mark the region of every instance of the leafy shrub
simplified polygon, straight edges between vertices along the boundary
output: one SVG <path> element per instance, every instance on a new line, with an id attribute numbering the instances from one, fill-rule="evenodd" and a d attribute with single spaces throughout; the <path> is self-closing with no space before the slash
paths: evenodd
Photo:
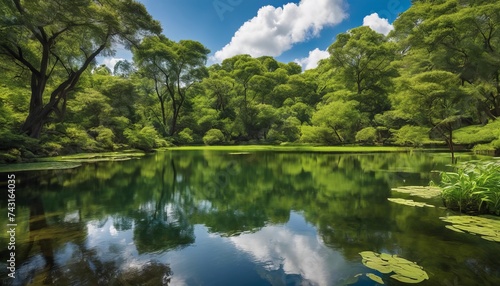
<path id="1" fill-rule="evenodd" d="M 500 121 L 496 120 L 483 126 L 479 125 L 474 125 L 465 127 L 454 131 L 454 139 L 457 143 L 462 144 L 472 144 L 489 143 L 495 140 L 500 138 Z"/>
<path id="2" fill-rule="evenodd" d="M 20 158 L 7 153 L 0 153 L 0 164 L 11 163 L 13 163 L 20 162 Z"/>
<path id="3" fill-rule="evenodd" d="M 443 201 L 446 207 L 463 212 L 491 213 L 500 215 L 500 163 L 496 162 L 469 162 L 458 166 L 456 172 L 441 172 L 441 185 L 443 189 L 442 194 Z"/>
<path id="4" fill-rule="evenodd" d="M 207 145 L 211 145 L 223 143 L 225 139 L 224 134 L 218 129 L 212 129 L 208 130 L 203 138 L 203 142 Z"/>
<path id="5" fill-rule="evenodd" d="M 75 124 L 70 124 L 65 130 L 66 137 L 62 145 L 70 147 L 74 147 L 77 149 L 76 151 L 84 150 L 89 151 L 94 151 L 96 148 L 97 142 L 93 139 L 87 133 L 82 127 Z"/>
<path id="6" fill-rule="evenodd" d="M 146 151 L 151 151 L 155 147 L 156 139 L 159 137 L 157 131 L 153 127 L 147 126 L 139 130 L 137 129 L 125 129 L 124 134 L 130 146 L 139 149 Z"/>
<path id="7" fill-rule="evenodd" d="M 56 156 L 62 153 L 63 147 L 62 145 L 54 142 L 44 142 L 41 147 L 43 153 L 48 155 L 49 156 Z"/>
<path id="8" fill-rule="evenodd" d="M 429 138 L 428 133 L 430 129 L 425 127 L 406 125 L 400 129 L 394 132 L 393 138 L 395 144 L 407 146 L 421 146 L 424 142 L 428 142 Z"/>
<path id="9" fill-rule="evenodd" d="M 373 127 L 366 127 L 357 132 L 356 137 L 355 135 L 355 140 L 358 142 L 373 144 L 377 139 L 377 129 Z"/>
<path id="10" fill-rule="evenodd" d="M 193 131 L 189 128 L 185 128 L 180 132 L 179 131 L 177 140 L 178 139 L 177 141 L 182 144 L 188 144 L 193 143 Z"/>
<path id="11" fill-rule="evenodd" d="M 103 126 L 98 127 L 90 129 L 98 135 L 95 138 L 98 143 L 104 148 L 109 149 L 113 149 L 114 144 L 113 139 L 114 141 L 115 136 L 112 130 Z"/>
<path id="12" fill-rule="evenodd" d="M 302 134 L 300 138 L 300 142 L 307 143 L 335 144 L 340 143 L 340 141 L 333 135 L 331 130 L 325 127 L 310 126 L 304 125 L 301 128 L 301 132 Z"/>

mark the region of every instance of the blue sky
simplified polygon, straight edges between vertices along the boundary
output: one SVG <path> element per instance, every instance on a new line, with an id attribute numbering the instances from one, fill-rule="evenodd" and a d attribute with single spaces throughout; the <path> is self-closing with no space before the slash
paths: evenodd
<path id="1" fill-rule="evenodd" d="M 326 50 L 334 41 L 337 34 L 364 24 L 381 33 L 386 33 L 391 29 L 390 25 L 398 15 L 409 7 L 412 0 L 284 0 L 138 0 L 144 4 L 151 15 L 162 23 L 164 35 L 173 40 L 190 39 L 199 41 L 211 50 L 209 64 L 219 62 L 225 58 L 241 53 L 247 53 L 253 56 L 270 55 L 283 62 L 297 61 L 305 69 L 315 67 L 318 60 L 327 56 Z M 119 59 L 131 59 L 131 53 L 119 48 L 114 58 L 100 59 L 110 66 Z"/>

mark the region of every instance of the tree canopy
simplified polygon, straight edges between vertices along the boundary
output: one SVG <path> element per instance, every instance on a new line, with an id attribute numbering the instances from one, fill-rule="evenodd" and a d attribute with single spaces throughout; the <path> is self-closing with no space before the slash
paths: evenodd
<path id="1" fill-rule="evenodd" d="M 489 1 L 463 1 L 459 0 L 413 1 L 412 6 L 394 21 L 394 30 L 386 37 L 367 27 L 358 27 L 339 34 L 328 49 L 330 58 L 320 61 L 317 68 L 304 71 L 296 62 L 282 63 L 269 56 L 237 55 L 206 67 L 210 51 L 201 43 L 191 40 L 174 41 L 161 34 L 160 24 L 151 17 L 142 4 L 131 0 L 114 0 L 100 1 L 80 0 L 64 3 L 52 0 L 42 2 L 11 0 L 1 2 L 0 9 L 5 16 L 0 20 L 0 66 L 4 75 L 0 82 L 0 136 L 1 161 L 13 161 L 20 153 L 23 157 L 38 154 L 50 155 L 84 151 L 118 150 L 129 146 L 146 150 L 173 144 L 305 143 L 326 144 L 343 144 L 448 145 L 452 150 L 455 143 L 494 149 L 500 138 L 496 135 L 474 139 L 461 137 L 465 132 L 457 131 L 469 125 L 488 128 L 500 114 L 500 4 Z M 133 59 L 121 60 L 111 69 L 95 61 L 97 56 L 112 56 L 115 48 L 123 46 L 132 50 Z"/>

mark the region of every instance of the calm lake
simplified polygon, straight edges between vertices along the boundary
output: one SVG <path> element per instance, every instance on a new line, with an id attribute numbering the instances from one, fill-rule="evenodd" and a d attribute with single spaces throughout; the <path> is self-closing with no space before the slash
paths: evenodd
<path id="1" fill-rule="evenodd" d="M 127 161 L 91 163 L 69 170 L 26 172 L 16 172 L 16 279 L 6 279 L 7 244 L 6 223 L 2 223 L 0 272 L 3 285 L 183 285 L 377 285 L 364 274 L 373 273 L 381 277 L 386 285 L 407 285 L 363 265 L 360 251 L 394 254 L 417 263 L 430 277 L 419 285 L 500 285 L 500 243 L 484 240 L 478 236 L 450 231 L 440 218 L 454 213 L 441 208 L 440 199 L 424 199 L 390 191 L 393 187 L 429 184 L 430 180 L 438 181 L 436 170 L 446 170 L 450 154 L 402 153 L 371 154 L 286 153 L 272 152 L 233 153 L 220 151 L 166 151 Z M 390 197 L 409 198 L 437 206 L 422 208 L 402 205 L 387 201 Z M 0 215 L 6 217 L 7 195 L 0 197 Z M 459 160 L 475 159 L 461 154 Z"/>

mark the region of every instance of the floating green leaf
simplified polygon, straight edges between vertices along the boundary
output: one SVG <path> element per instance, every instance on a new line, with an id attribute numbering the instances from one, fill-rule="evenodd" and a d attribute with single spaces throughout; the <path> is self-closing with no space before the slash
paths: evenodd
<path id="1" fill-rule="evenodd" d="M 400 204 L 409 206 L 424 207 L 436 207 L 422 202 L 416 202 L 412 200 L 403 199 L 399 198 L 388 198 L 389 201 Z"/>
<path id="2" fill-rule="evenodd" d="M 397 274 L 393 274 L 395 275 L 391 275 L 390 277 L 404 283 L 414 284 L 415 283 L 419 283 L 423 281 L 423 279 L 415 279 L 408 277 Z"/>
<path id="3" fill-rule="evenodd" d="M 362 262 L 365 266 L 378 271 L 384 274 L 395 273 L 390 277 L 405 283 L 418 283 L 423 281 L 429 279 L 427 274 L 422 267 L 413 262 L 397 256 L 384 253 L 381 254 L 369 251 L 366 251 L 359 253 L 363 258 Z M 379 282 L 371 277 L 369 278 L 379 283 L 383 284 L 381 278 Z"/>
<path id="4" fill-rule="evenodd" d="M 381 277 L 378 276 L 372 273 L 367 273 L 366 276 L 372 280 L 380 284 L 384 284 L 384 283 Z"/>
<path id="5" fill-rule="evenodd" d="M 362 273 L 349 277 L 348 279 L 341 279 L 341 285 L 351 285 L 355 284 L 359 281 L 359 277 L 363 275 Z"/>
<path id="6" fill-rule="evenodd" d="M 401 187 L 393 188 L 390 190 L 395 191 L 401 193 L 405 193 L 410 195 L 412 196 L 416 196 L 424 198 L 431 198 L 439 196 L 441 193 L 441 188 L 432 186 L 403 186 Z"/>
<path id="7" fill-rule="evenodd" d="M 441 217 L 440 219 L 446 222 L 452 223 L 452 225 L 446 225 L 446 228 L 450 229 L 457 232 L 467 233 L 476 235 L 480 235 L 483 239 L 491 241 L 500 242 L 500 220 L 498 219 L 484 217 L 474 216 L 450 216 L 446 217 Z"/>
<path id="8" fill-rule="evenodd" d="M 380 273 L 387 274 L 392 272 L 392 269 L 389 263 L 381 263 L 377 261 L 371 261 L 369 260 L 363 263 L 363 264 L 368 267 L 375 270 L 379 271 Z"/>

